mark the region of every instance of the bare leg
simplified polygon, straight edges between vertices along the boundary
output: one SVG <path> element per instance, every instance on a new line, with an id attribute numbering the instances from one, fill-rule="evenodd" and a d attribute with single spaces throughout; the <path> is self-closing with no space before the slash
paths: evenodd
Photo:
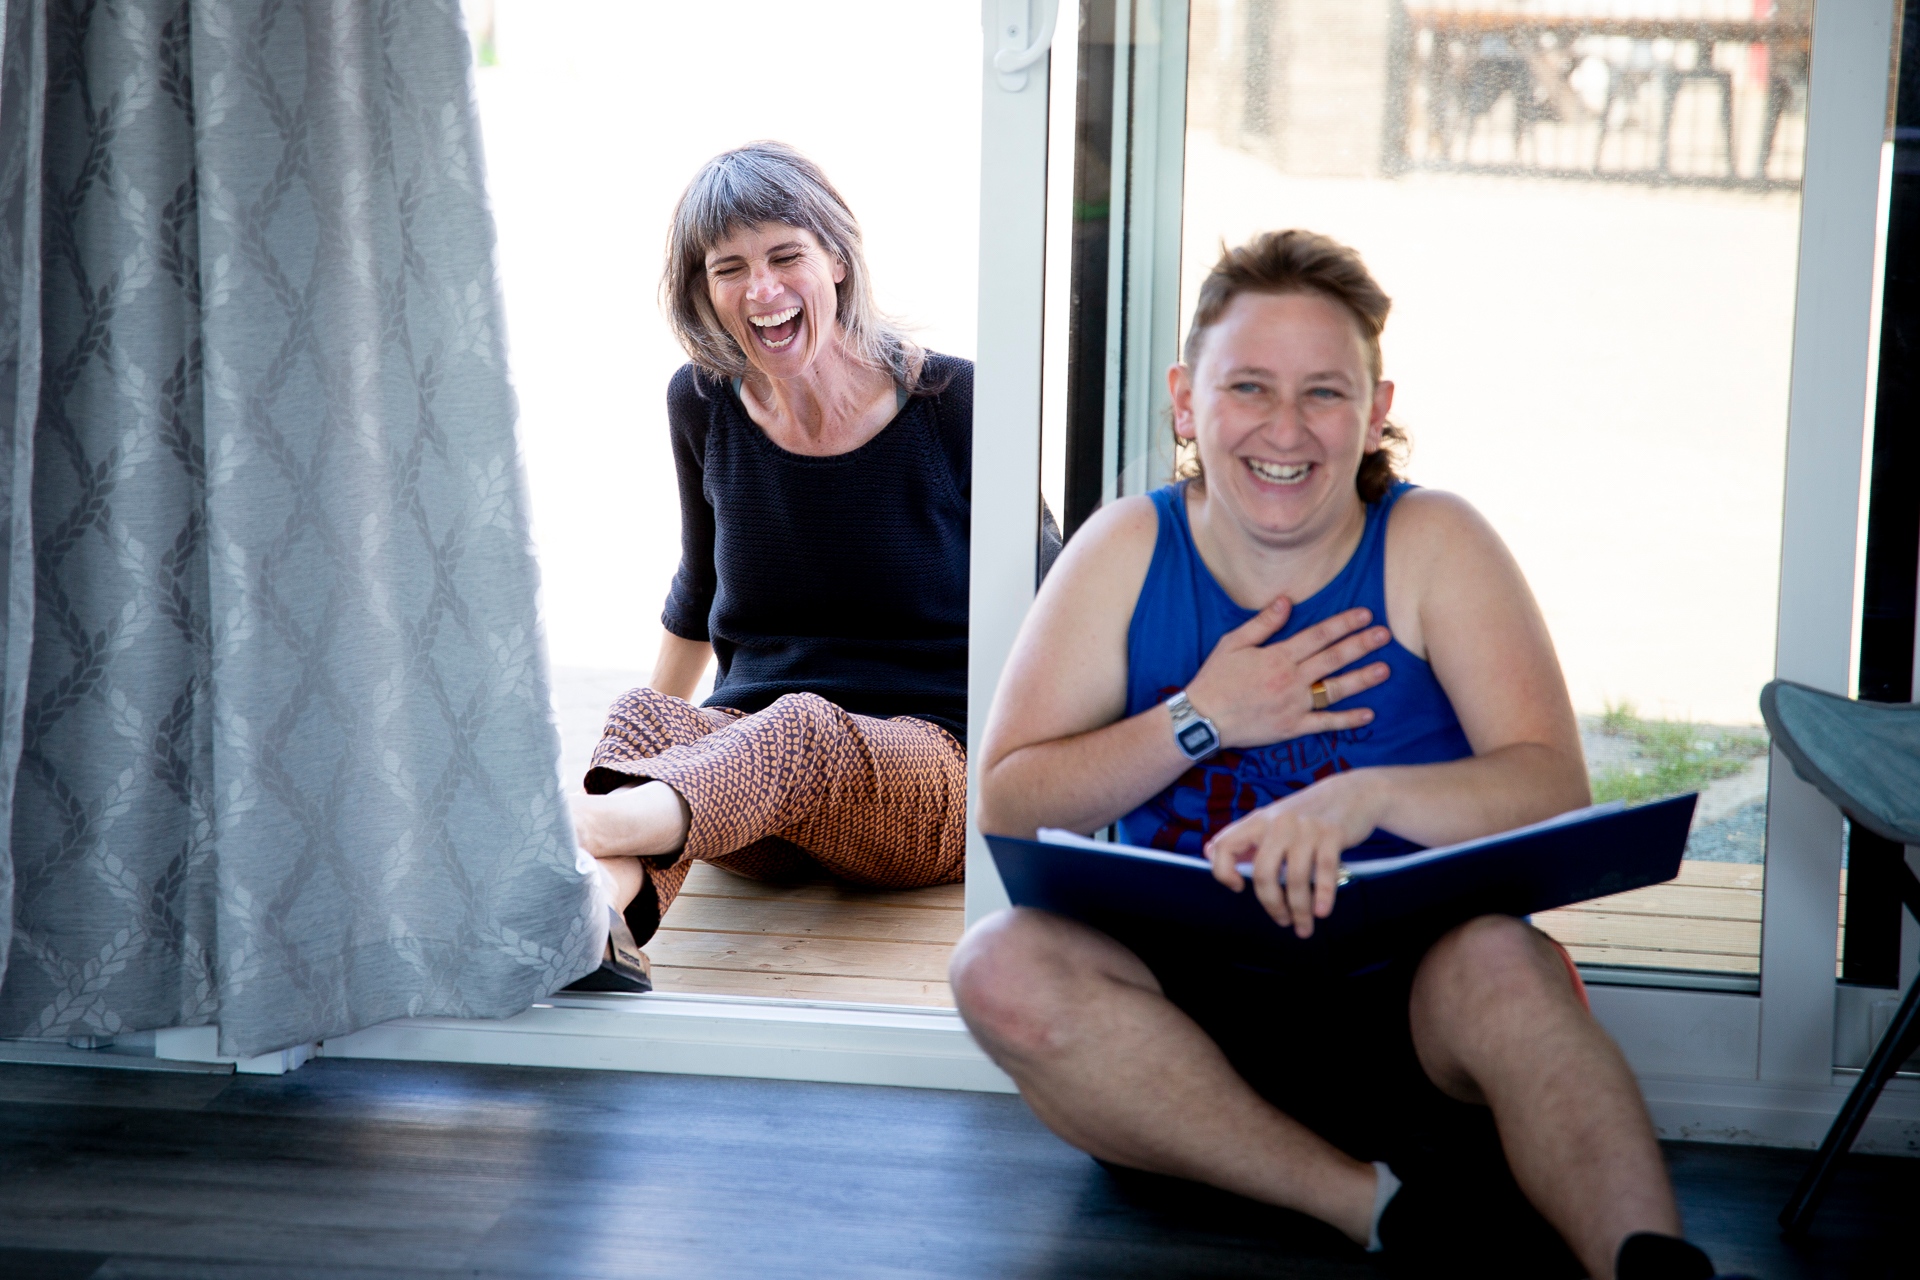
<path id="1" fill-rule="evenodd" d="M 568 796 L 579 846 L 596 857 L 612 883 L 614 906 L 623 913 L 646 886 L 648 875 L 638 858 L 672 854 L 683 846 L 689 826 L 687 807 L 667 784 L 623 776 L 633 762 L 654 758 L 675 747 L 700 741 L 736 720 L 738 712 L 696 707 L 683 700 L 648 688 L 637 688 L 622 696 L 612 708 L 585 780 L 586 793 Z M 667 872 L 670 883 L 660 901 L 663 908 L 679 881 Z"/>
<path id="2" fill-rule="evenodd" d="M 1256 1095 L 1202 1029 L 1166 999 L 1146 964 L 1112 939 L 1079 924 L 1041 912 L 1013 908 L 985 919 L 968 932 L 955 953 L 950 974 L 961 1014 L 986 1052 L 1013 1077 L 1035 1114 L 1064 1140 L 1097 1157 L 1127 1166 L 1202 1181 L 1241 1195 L 1311 1214 L 1364 1244 L 1369 1238 L 1376 1178 L 1371 1166 L 1346 1155 Z"/>
<path id="3" fill-rule="evenodd" d="M 615 907 L 623 911 L 644 886 L 644 873 L 638 858 L 675 853 L 684 845 L 690 821 L 689 809 L 680 795 L 664 782 L 649 781 L 637 786 L 629 786 L 601 795 L 577 795 L 570 798 L 577 840 L 582 848 L 601 861 L 615 881 Z"/>
<path id="4" fill-rule="evenodd" d="M 1488 916 L 1459 927 L 1434 946 L 1422 962 L 1414 984 L 1410 1011 L 1414 1038 L 1422 1066 L 1437 1086 L 1455 1099 L 1491 1106 L 1510 1167 L 1523 1191 L 1597 1278 L 1611 1277 L 1621 1241 L 1638 1230 L 1678 1236 L 1682 1229 L 1663 1160 L 1635 1079 L 1618 1048 L 1580 1002 L 1562 961 L 1542 934 L 1512 917 Z"/>

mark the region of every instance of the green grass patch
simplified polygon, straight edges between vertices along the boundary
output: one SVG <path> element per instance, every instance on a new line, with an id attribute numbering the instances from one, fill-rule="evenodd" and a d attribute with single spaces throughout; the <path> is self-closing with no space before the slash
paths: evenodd
<path id="1" fill-rule="evenodd" d="M 1631 702 L 1607 703 L 1598 727 L 1603 734 L 1631 739 L 1645 762 L 1641 767 L 1606 766 L 1593 774 L 1590 780 L 1595 803 L 1619 800 L 1634 804 L 1701 789 L 1712 781 L 1739 773 L 1769 749 L 1767 739 L 1758 733 L 1703 730 L 1687 722 L 1643 719 L 1637 715 Z"/>
<path id="2" fill-rule="evenodd" d="M 1624 699 L 1617 702 L 1609 699 L 1605 703 L 1599 726 L 1600 731 L 1607 736 L 1620 737 L 1629 735 L 1641 722 L 1637 716 L 1634 702 Z"/>

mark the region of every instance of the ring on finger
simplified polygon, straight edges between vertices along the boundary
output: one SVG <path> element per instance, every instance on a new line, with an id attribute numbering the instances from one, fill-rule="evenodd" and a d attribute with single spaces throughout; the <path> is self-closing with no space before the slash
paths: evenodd
<path id="1" fill-rule="evenodd" d="M 1317 680 L 1310 686 L 1311 706 L 1313 711 L 1324 711 L 1330 706 L 1331 700 L 1329 689 L 1325 680 Z"/>

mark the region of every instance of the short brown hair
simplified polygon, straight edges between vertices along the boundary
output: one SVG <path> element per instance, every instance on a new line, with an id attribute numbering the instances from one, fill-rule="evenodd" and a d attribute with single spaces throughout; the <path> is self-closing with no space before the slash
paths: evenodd
<path id="1" fill-rule="evenodd" d="M 1369 374 L 1377 385 L 1382 373 L 1381 336 L 1392 301 L 1371 275 L 1357 251 L 1321 234 L 1296 229 L 1264 233 L 1241 246 L 1225 249 L 1203 283 L 1181 358 L 1189 367 L 1196 366 L 1207 331 L 1220 321 L 1235 298 L 1244 293 L 1279 295 L 1303 293 L 1317 294 L 1343 306 L 1354 320 L 1367 349 Z M 1363 502 L 1378 501 L 1399 480 L 1410 442 L 1405 430 L 1390 421 L 1385 424 L 1381 448 L 1363 456 L 1355 481 Z M 1176 440 L 1176 477 L 1201 477 L 1198 454 L 1191 442 Z"/>

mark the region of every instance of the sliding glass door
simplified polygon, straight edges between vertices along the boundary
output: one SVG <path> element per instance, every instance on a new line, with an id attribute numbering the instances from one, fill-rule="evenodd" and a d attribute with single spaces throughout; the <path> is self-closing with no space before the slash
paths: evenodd
<path id="1" fill-rule="evenodd" d="M 1672 884 L 1541 916 L 1539 925 L 1569 945 L 1643 1071 L 1824 1081 L 1830 1069 L 1843 838 L 1838 816 L 1770 752 L 1756 696 L 1775 674 L 1848 692 L 1880 150 L 1892 5 L 1701 0 L 1690 4 L 1417 4 L 1391 0 L 1082 0 L 1073 48 L 1064 29 L 1055 47 L 1040 486 L 1070 534 L 1101 502 L 1166 482 L 1172 456 L 1163 383 L 1200 281 L 1220 249 L 1262 230 L 1298 225 L 1356 246 L 1397 302 L 1384 342 L 1416 482 L 1460 492 L 1488 516 L 1519 558 L 1547 617 L 1578 709 L 1595 796 L 1637 802 L 1693 790 L 1701 797 L 1682 875 Z"/>
<path id="2" fill-rule="evenodd" d="M 1399 422 L 1414 438 L 1413 478 L 1464 495 L 1486 513 L 1518 556 L 1547 616 L 1579 710 L 1596 799 L 1643 800 L 1697 789 L 1702 794 L 1685 870 L 1676 884 L 1543 917 L 1541 923 L 1593 968 L 1750 991 L 1758 987 L 1768 750 L 1756 698 L 1773 665 L 1809 38 L 1805 15 L 1718 21 L 1602 16 L 1413 7 L 1387 0 L 1192 0 L 1181 67 L 1169 12 L 1152 25 L 1121 4 L 1110 43 L 1090 24 L 1086 66 L 1116 65 L 1117 154 L 1077 165 L 1132 178 L 1112 198 L 1125 232 L 1108 236 L 1108 261 L 1075 268 L 1146 283 L 1153 299 L 1102 316 L 1123 372 L 1102 402 L 1101 496 L 1141 491 L 1165 479 L 1169 457 L 1160 378 L 1199 283 L 1222 246 L 1283 225 L 1323 231 L 1360 249 L 1397 302 L 1384 340 Z M 1074 492 L 1091 492 L 1091 449 L 1072 448 Z M 1185 101 L 1183 129 L 1158 128 L 1167 98 Z M 1091 404 L 1064 432 L 1090 441 Z M 1182 193 L 1174 210 L 1153 199 L 1155 185 Z"/>

